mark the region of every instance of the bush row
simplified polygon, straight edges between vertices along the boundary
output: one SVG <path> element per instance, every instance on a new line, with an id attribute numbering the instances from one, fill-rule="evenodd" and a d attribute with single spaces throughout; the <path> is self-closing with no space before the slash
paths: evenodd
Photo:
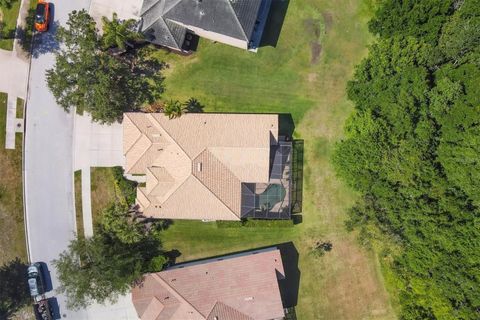
<path id="1" fill-rule="evenodd" d="M 262 228 L 260 227 L 269 228 L 284 228 L 293 227 L 294 224 L 292 219 L 284 220 L 275 220 L 257 219 L 253 219 L 249 218 L 247 219 L 243 219 L 240 221 L 216 221 L 217 227 L 220 228 L 238 228 L 242 227 L 253 228 Z"/>

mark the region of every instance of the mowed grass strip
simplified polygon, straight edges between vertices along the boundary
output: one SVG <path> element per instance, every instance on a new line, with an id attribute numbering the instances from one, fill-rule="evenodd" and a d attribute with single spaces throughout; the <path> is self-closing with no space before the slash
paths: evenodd
<path id="1" fill-rule="evenodd" d="M 84 236 L 83 211 L 82 198 L 82 179 L 81 170 L 78 170 L 74 172 L 74 180 L 75 202 L 76 222 L 77 230 L 77 234 L 80 238 Z"/>
<path id="2" fill-rule="evenodd" d="M 2 6 L 0 8 L 0 22 L 3 23 L 3 31 L 0 35 L 0 49 L 13 50 L 13 41 L 15 36 L 16 24 L 20 6 L 20 0 L 15 0 L 12 4 L 11 8 L 7 8 Z"/>
<path id="3" fill-rule="evenodd" d="M 16 150 L 5 150 L 5 134 L 7 103 L 7 94 L 0 92 L 0 193 L 0 246 L 2 253 L 0 256 L 0 265 L 15 259 L 17 257 L 24 261 L 28 260 L 27 259 L 24 226 L 23 201 L 22 178 L 22 151 L 21 134 L 17 134 L 16 139 Z"/>

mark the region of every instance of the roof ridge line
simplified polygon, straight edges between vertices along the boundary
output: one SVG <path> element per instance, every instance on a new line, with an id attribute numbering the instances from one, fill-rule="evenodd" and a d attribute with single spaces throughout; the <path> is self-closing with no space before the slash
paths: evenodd
<path id="1" fill-rule="evenodd" d="M 249 39 L 245 32 L 245 31 L 239 19 L 235 10 L 232 5 L 231 1 L 229 0 L 224 0 L 229 3 L 228 4 L 228 5 L 231 9 L 235 17 L 235 19 L 240 27 L 241 30 L 243 35 L 245 36 L 245 40 L 248 41 L 249 41 Z M 248 42 L 247 45 L 248 47 Z"/>
<path id="2" fill-rule="evenodd" d="M 194 178 L 209 191 L 214 195 L 216 199 L 220 201 L 228 210 L 229 212 L 237 218 L 241 218 L 239 216 L 235 214 L 231 208 L 221 199 L 217 196 L 215 192 L 214 192 L 209 188 L 199 179 L 192 173 L 191 176 L 192 177 Z"/>
<path id="3" fill-rule="evenodd" d="M 159 280 L 171 290 L 175 294 L 185 303 L 192 307 L 197 313 L 205 318 L 207 317 L 202 313 L 192 304 L 188 301 L 175 289 L 166 282 L 162 277 L 157 274 L 159 273 L 153 273 L 152 275 Z"/>
<path id="4" fill-rule="evenodd" d="M 126 118 L 127 117 L 132 124 L 133 124 L 140 134 L 139 136 L 134 142 L 125 152 L 125 154 L 129 152 L 142 136 L 143 134 L 142 132 L 134 122 L 134 120 L 133 122 L 127 114 Z M 123 126 L 123 123 L 122 124 Z"/>
<path id="5" fill-rule="evenodd" d="M 221 304 L 237 312 L 243 316 L 251 320 L 255 320 L 254 318 L 249 315 L 248 315 L 241 311 L 222 301 L 218 300 L 216 300 L 216 301 L 209 313 L 207 317 L 207 319 L 209 318 L 212 313 L 214 309 L 217 304 Z"/>
<path id="6" fill-rule="evenodd" d="M 156 124 L 168 135 L 173 141 L 184 153 L 191 161 L 193 161 L 192 157 L 189 156 L 189 155 L 176 139 L 174 139 L 170 132 L 164 127 L 163 127 L 159 121 L 153 117 L 152 113 L 149 114 L 149 116 L 154 119 Z M 156 114 L 165 114 L 162 112 L 158 113 L 153 113 Z M 169 120 L 171 120 L 170 118 Z"/>
<path id="7" fill-rule="evenodd" d="M 139 138 L 134 142 L 136 142 L 142 138 L 142 136 L 146 136 L 145 137 L 150 143 L 149 147 L 144 150 L 140 155 L 136 161 L 130 167 L 131 170 L 153 146 L 153 141 L 144 133 L 140 129 L 136 123 L 129 118 L 131 121 L 139 131 L 141 134 Z M 133 146 L 137 143 L 134 143 L 131 148 L 133 148 Z M 126 155 L 130 149 L 124 154 Z"/>
<path id="8" fill-rule="evenodd" d="M 206 185 L 197 177 L 195 175 L 193 172 L 193 164 L 196 159 L 204 152 L 207 151 L 214 158 L 225 167 L 226 170 L 240 182 L 240 186 L 242 183 L 238 177 L 221 161 L 211 152 L 206 148 L 196 156 L 192 161 L 192 174 L 190 174 L 194 177 L 218 199 L 221 203 L 225 205 L 234 216 L 241 219 L 241 211 L 239 215 L 238 215 L 212 190 Z M 240 211 L 241 209 L 241 203 L 240 205 Z"/>

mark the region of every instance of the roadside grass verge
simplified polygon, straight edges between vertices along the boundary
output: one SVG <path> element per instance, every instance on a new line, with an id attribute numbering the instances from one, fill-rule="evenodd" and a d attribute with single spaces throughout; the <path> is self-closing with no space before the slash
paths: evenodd
<path id="1" fill-rule="evenodd" d="M 74 180 L 75 202 L 76 220 L 77 232 L 77 236 L 79 237 L 83 237 L 84 235 L 83 213 L 82 198 L 82 181 L 81 170 L 78 170 L 74 172 Z"/>
<path id="2" fill-rule="evenodd" d="M 21 134 L 17 134 L 16 139 L 16 150 L 5 150 L 5 132 L 6 120 L 7 94 L 0 92 L 0 191 L 0 247 L 2 250 L 2 255 L 0 255 L 0 265 L 18 257 L 25 262 L 27 258 L 25 243 L 23 205 L 22 174 L 22 149 Z"/>
<path id="3" fill-rule="evenodd" d="M 16 118 L 23 118 L 24 114 L 24 100 L 20 98 L 17 98 L 16 109 Z"/>
<path id="4" fill-rule="evenodd" d="M 15 36 L 16 24 L 20 6 L 21 0 L 17 0 L 12 3 L 11 8 L 7 8 L 2 6 L 0 8 L 0 20 L 3 25 L 3 30 L 0 34 L 0 48 L 7 50 L 13 50 L 13 43 Z"/>

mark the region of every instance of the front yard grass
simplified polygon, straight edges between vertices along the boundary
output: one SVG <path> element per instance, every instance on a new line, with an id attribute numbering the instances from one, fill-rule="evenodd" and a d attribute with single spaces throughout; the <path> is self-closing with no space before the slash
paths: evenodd
<path id="1" fill-rule="evenodd" d="M 78 170 L 74 172 L 74 182 L 75 202 L 76 222 L 77 230 L 77 234 L 80 238 L 84 236 L 83 213 L 82 198 L 82 181 L 81 170 Z"/>
<path id="2" fill-rule="evenodd" d="M 22 178 L 22 148 L 21 135 L 17 133 L 16 140 L 16 150 L 5 150 L 5 134 L 7 101 L 7 94 L 0 92 L 0 193 L 0 246 L 2 253 L 0 256 L 0 265 L 19 257 L 23 262 L 27 260 L 24 226 L 23 201 Z"/>
<path id="3" fill-rule="evenodd" d="M 13 42 L 15 35 L 16 24 L 20 6 L 21 0 L 17 0 L 12 3 L 11 8 L 0 7 L 0 20 L 3 24 L 3 31 L 0 35 L 0 48 L 7 50 L 13 50 Z"/>
<path id="4" fill-rule="evenodd" d="M 92 167 L 91 170 L 91 194 L 92 216 L 94 228 L 99 223 L 103 210 L 107 208 L 116 198 L 115 183 L 112 168 Z"/>

